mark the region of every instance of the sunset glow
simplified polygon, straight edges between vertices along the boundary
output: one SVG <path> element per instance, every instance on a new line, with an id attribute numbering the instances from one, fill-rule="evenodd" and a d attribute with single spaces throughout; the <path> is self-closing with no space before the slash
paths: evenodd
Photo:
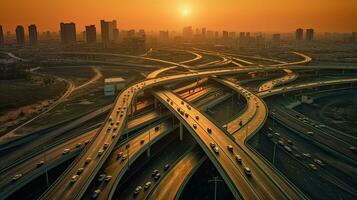
<path id="1" fill-rule="evenodd" d="M 0 0 L 0 23 L 7 29 L 12 30 L 19 24 L 26 25 L 36 23 L 40 30 L 45 29 L 49 29 L 53 31 L 58 31 L 60 21 L 74 21 L 78 26 L 78 30 L 83 30 L 85 25 L 92 24 L 99 25 L 99 20 L 104 19 L 117 19 L 119 27 L 126 29 L 131 28 L 141 28 L 155 30 L 165 29 L 176 30 L 181 30 L 182 18 L 185 18 L 185 25 L 189 24 L 195 27 L 206 27 L 212 29 L 228 29 L 232 31 L 291 31 L 298 27 L 314 27 L 320 31 L 333 31 L 337 32 L 352 31 L 357 28 L 357 1 L 353 0 L 329 1 L 331 0 L 301 0 L 297 1 L 287 0 L 207 0 L 132 0 L 128 1 L 116 0 L 105 0 L 101 1 L 89 0 L 62 1 L 40 0 L 18 0 L 14 1 L 10 0 Z"/>

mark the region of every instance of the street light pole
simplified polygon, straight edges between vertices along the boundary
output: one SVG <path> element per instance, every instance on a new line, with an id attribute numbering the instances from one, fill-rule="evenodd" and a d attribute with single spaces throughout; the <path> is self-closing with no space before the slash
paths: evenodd
<path id="1" fill-rule="evenodd" d="M 128 163 L 127 161 L 128 165 L 128 171 L 130 167 L 130 157 L 129 150 L 130 146 L 129 142 L 126 146 L 128 158 Z"/>
<path id="2" fill-rule="evenodd" d="M 214 200 L 217 200 L 217 186 L 218 182 L 222 182 L 222 180 L 219 180 L 218 177 L 213 177 L 213 179 L 207 181 L 210 183 L 210 182 L 214 182 Z"/>

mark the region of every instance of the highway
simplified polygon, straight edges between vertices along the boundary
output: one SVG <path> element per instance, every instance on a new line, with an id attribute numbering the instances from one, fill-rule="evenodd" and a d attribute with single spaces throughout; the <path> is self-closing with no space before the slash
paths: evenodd
<path id="1" fill-rule="evenodd" d="M 167 107 L 175 114 L 190 132 L 215 166 L 231 190 L 236 199 L 254 199 L 302 199 L 298 195 L 291 196 L 282 190 L 258 167 L 256 165 L 255 161 L 251 159 L 249 155 L 225 133 L 210 120 L 193 107 L 189 105 L 189 109 L 187 106 L 188 104 L 171 92 L 167 90 L 159 90 L 161 91 L 156 91 L 154 95 Z M 237 163 L 233 154 L 227 149 L 227 145 L 232 145 L 235 153 L 239 154 L 242 158 L 242 164 Z M 251 177 L 245 174 L 243 166 L 248 167 L 252 170 L 252 175 Z M 214 153 L 210 145 L 211 142 L 215 144 L 219 149 L 219 154 Z M 211 128 L 211 133 L 208 133 L 207 128 Z M 187 112 L 188 117 L 184 117 Z M 264 188 L 269 187 L 269 191 Z"/>
<path id="2" fill-rule="evenodd" d="M 289 69 L 283 69 L 283 70 L 286 74 L 285 76 L 266 82 L 259 87 L 258 91 L 261 92 L 270 90 L 274 87 L 292 82 L 297 79 L 298 75 L 297 73 Z"/>

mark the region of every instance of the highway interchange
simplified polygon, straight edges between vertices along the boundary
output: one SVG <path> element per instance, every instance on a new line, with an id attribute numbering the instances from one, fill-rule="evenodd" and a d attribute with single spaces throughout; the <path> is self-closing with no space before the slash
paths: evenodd
<path id="1" fill-rule="evenodd" d="M 118 54 L 75 52 L 60 52 L 64 55 L 92 55 L 134 58 L 153 61 L 170 65 L 167 67 L 158 69 L 147 75 L 147 79 L 133 84 L 124 89 L 117 97 L 101 127 L 86 132 L 80 136 L 47 150 L 47 160 L 54 162 L 66 156 L 76 157 L 70 166 L 46 192 L 42 195 L 40 199 L 81 199 L 98 192 L 97 199 L 111 199 L 116 191 L 117 186 L 131 164 L 142 154 L 150 151 L 150 145 L 179 127 L 182 133 L 183 126 L 189 131 L 199 146 L 188 150 L 168 173 L 178 177 L 181 171 L 186 171 L 180 177 L 176 186 L 172 188 L 173 180 L 169 179 L 167 175 L 159 182 L 155 189 L 149 190 L 150 195 L 136 197 L 146 199 L 174 199 L 197 168 L 207 157 L 212 162 L 236 199 L 308 199 L 308 197 L 258 154 L 247 145 L 247 141 L 257 133 L 266 122 L 269 112 L 268 108 L 262 98 L 305 89 L 321 87 L 332 85 L 352 85 L 357 82 L 357 78 L 349 78 L 303 83 L 295 85 L 281 86 L 296 80 L 299 76 L 295 70 L 310 69 L 324 69 L 324 67 L 313 67 L 303 65 L 310 62 L 311 58 L 299 52 L 292 52 L 304 58 L 302 61 L 290 62 L 253 56 L 254 59 L 261 59 L 278 64 L 264 65 L 256 65 L 252 62 L 244 60 L 247 56 L 194 49 L 186 52 L 194 55 L 194 58 L 178 63 L 149 57 L 152 50 L 143 56 L 133 56 Z M 200 89 L 196 86 L 209 80 L 230 89 L 237 95 L 241 97 L 246 104 L 244 112 L 224 126 L 220 126 L 200 110 L 203 105 L 198 106 L 200 102 L 204 100 L 206 93 L 213 93 L 215 87 L 207 85 L 204 89 Z M 13 183 L 9 178 L 0 183 L 1 192 L 4 198 L 9 195 L 11 190 L 17 189 L 13 185 L 20 187 L 27 183 L 43 170 L 35 164 L 41 162 L 41 154 L 18 164 L 14 169 L 2 172 L 1 177 L 11 177 L 14 172 L 25 176 Z M 233 81 L 229 77 L 251 72 L 256 73 L 273 73 L 282 70 L 286 75 L 263 83 L 258 89 L 258 93 L 252 92 Z M 154 98 L 155 110 L 132 118 L 139 109 L 136 104 L 138 96 L 144 91 L 149 91 Z M 108 183 L 97 185 L 96 191 L 88 191 L 93 182 L 100 177 L 103 170 L 107 175 Z M 197 82 L 172 90 L 162 86 L 190 80 L 198 80 Z M 218 56 L 219 60 L 192 66 L 190 65 L 200 60 L 205 55 Z M 133 133 L 132 128 L 145 123 L 148 127 L 140 131 L 140 127 L 130 138 L 129 132 Z M 180 71 L 166 75 L 161 75 L 166 72 L 180 68 Z M 70 154 L 63 156 L 63 149 L 69 149 Z M 351 154 L 350 149 L 346 149 L 343 155 Z M 38 170 L 33 171 L 26 166 L 31 165 Z M 192 165 L 185 166 L 185 162 L 192 162 Z M 153 119 L 160 119 L 156 123 L 152 123 Z M 340 69 L 327 66 L 326 69 Z M 31 174 L 25 182 L 27 173 Z M 353 66 L 346 68 L 354 70 Z M 241 160 L 237 162 L 237 155 Z"/>

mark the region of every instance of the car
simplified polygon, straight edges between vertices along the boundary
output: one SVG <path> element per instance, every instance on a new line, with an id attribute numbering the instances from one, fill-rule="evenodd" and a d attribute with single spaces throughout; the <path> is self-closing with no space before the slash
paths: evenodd
<path id="1" fill-rule="evenodd" d="M 108 182 L 112 179 L 112 176 L 108 175 L 105 177 L 105 181 Z"/>
<path id="2" fill-rule="evenodd" d="M 103 182 L 105 179 L 106 178 L 106 174 L 100 174 L 98 178 L 98 182 Z"/>
<path id="3" fill-rule="evenodd" d="M 91 198 L 93 198 L 94 199 L 98 197 L 101 191 L 100 189 L 97 189 L 92 193 Z"/>
<path id="4" fill-rule="evenodd" d="M 145 140 L 143 138 L 140 142 L 141 145 L 144 144 Z"/>
<path id="5" fill-rule="evenodd" d="M 173 101 L 171 101 L 170 104 L 173 105 Z"/>
<path id="6" fill-rule="evenodd" d="M 182 110 L 180 110 L 180 114 L 183 115 L 186 113 Z"/>
<path id="7" fill-rule="evenodd" d="M 164 171 L 167 171 L 169 169 L 170 165 L 168 164 L 167 163 L 164 167 Z"/>
<path id="8" fill-rule="evenodd" d="M 112 136 L 112 138 L 115 138 L 116 137 L 116 133 L 113 133 Z"/>
<path id="9" fill-rule="evenodd" d="M 156 132 L 160 130 L 160 127 L 158 126 L 156 126 L 155 129 Z"/>
<path id="10" fill-rule="evenodd" d="M 148 182 L 146 182 L 144 186 L 144 190 L 147 190 L 152 184 L 150 181 Z"/>
<path id="11" fill-rule="evenodd" d="M 153 177 L 155 177 L 156 174 L 159 173 L 159 170 L 155 169 L 154 171 L 153 169 L 152 176 Z"/>
<path id="12" fill-rule="evenodd" d="M 92 157 L 87 157 L 84 164 L 86 165 L 90 163 L 92 159 L 90 158 Z"/>
<path id="13" fill-rule="evenodd" d="M 232 153 L 233 153 L 233 146 L 231 145 L 227 145 L 227 149 Z"/>
<path id="14" fill-rule="evenodd" d="M 189 117 L 188 113 L 185 113 L 185 117 L 188 118 Z"/>
<path id="15" fill-rule="evenodd" d="M 154 180 L 158 181 L 156 180 L 160 179 L 161 175 L 162 174 L 158 173 L 154 176 Z"/>
<path id="16" fill-rule="evenodd" d="M 133 195 L 136 196 L 139 194 L 142 189 L 142 187 L 141 186 L 137 186 L 134 191 Z"/>
<path id="17" fill-rule="evenodd" d="M 294 143 L 290 140 L 287 140 L 287 142 L 290 146 L 291 145 Z"/>
<path id="18" fill-rule="evenodd" d="M 184 101 L 181 101 L 181 104 L 184 105 Z"/>
<path id="19" fill-rule="evenodd" d="M 303 153 L 302 155 L 307 158 L 311 158 L 311 155 L 308 153 Z"/>
<path id="20" fill-rule="evenodd" d="M 197 125 L 195 124 L 193 124 L 193 128 L 196 129 L 197 129 Z"/>
<path id="21" fill-rule="evenodd" d="M 44 161 L 39 161 L 41 162 L 38 162 L 36 166 L 39 167 L 43 165 L 44 163 Z"/>
<path id="22" fill-rule="evenodd" d="M 67 148 L 66 150 L 65 148 L 62 154 L 64 155 L 69 153 L 70 151 L 71 150 Z"/>
<path id="23" fill-rule="evenodd" d="M 126 160 L 127 156 L 125 153 L 121 158 L 121 160 L 122 162 Z"/>
<path id="24" fill-rule="evenodd" d="M 79 168 L 77 171 L 77 175 L 80 175 L 84 170 L 84 168 Z"/>
<path id="25" fill-rule="evenodd" d="M 91 141 L 89 140 L 87 140 L 83 143 L 86 145 Z"/>
<path id="26" fill-rule="evenodd" d="M 269 133 L 266 135 L 270 138 L 274 137 L 273 136 L 271 133 Z"/>
<path id="27" fill-rule="evenodd" d="M 77 143 L 75 147 L 75 148 L 79 148 L 82 144 L 83 143 Z"/>
<path id="28" fill-rule="evenodd" d="M 285 145 L 284 147 L 288 152 L 292 152 L 292 149 L 288 146 Z"/>
<path id="29" fill-rule="evenodd" d="M 170 102 L 170 100 L 171 99 L 167 98 L 167 102 Z"/>
<path id="30" fill-rule="evenodd" d="M 319 165 L 319 166 L 324 167 L 325 165 L 322 161 L 318 159 L 314 159 L 314 162 Z"/>
<path id="31" fill-rule="evenodd" d="M 283 146 L 284 144 L 285 143 L 281 140 L 279 140 L 278 143 L 279 145 Z"/>
<path id="32" fill-rule="evenodd" d="M 98 157 L 99 157 L 103 154 L 104 150 L 102 149 L 98 151 Z"/>
<path id="33" fill-rule="evenodd" d="M 107 149 L 109 145 L 108 143 L 105 143 L 103 147 L 105 149 Z"/>
<path id="34" fill-rule="evenodd" d="M 110 116 L 108 120 L 109 120 L 110 123 L 112 121 L 112 117 Z"/>
<path id="35" fill-rule="evenodd" d="M 240 164 L 242 163 L 242 159 L 240 155 L 236 154 L 235 157 L 236 161 Z"/>
<path id="36" fill-rule="evenodd" d="M 120 121 L 117 121 L 116 123 L 117 127 L 120 123 Z"/>
<path id="37" fill-rule="evenodd" d="M 108 127 L 107 130 L 108 133 L 111 129 L 111 127 Z"/>
<path id="38" fill-rule="evenodd" d="M 312 136 L 315 134 L 311 131 L 309 131 L 305 134 Z"/>
<path id="39" fill-rule="evenodd" d="M 244 166 L 244 171 L 247 176 L 251 176 L 252 174 L 252 173 L 250 169 L 251 168 L 245 167 Z"/>
<path id="40" fill-rule="evenodd" d="M 216 145 L 213 149 L 216 154 L 219 154 L 219 149 Z"/>
<path id="41" fill-rule="evenodd" d="M 215 143 L 211 142 L 210 145 L 211 148 L 214 148 L 216 146 Z"/>
<path id="42" fill-rule="evenodd" d="M 317 170 L 317 168 L 314 164 L 310 164 L 308 165 L 310 170 L 315 171 Z"/>
<path id="43" fill-rule="evenodd" d="M 78 180 L 79 176 L 80 175 L 74 175 L 73 177 L 72 175 L 70 182 L 73 183 L 74 183 Z"/>
<path id="44" fill-rule="evenodd" d="M 110 125 L 113 126 L 114 124 L 114 122 L 111 122 Z"/>
<path id="45" fill-rule="evenodd" d="M 123 156 L 123 152 L 119 152 L 117 155 L 117 158 L 121 158 Z"/>
<path id="46" fill-rule="evenodd" d="M 113 128 L 113 131 L 116 131 L 117 129 L 117 127 L 115 125 Z"/>
<path id="47" fill-rule="evenodd" d="M 274 136 L 278 138 L 280 138 L 281 134 L 280 136 L 280 133 L 276 133 L 278 132 L 274 133 Z"/>
<path id="48" fill-rule="evenodd" d="M 16 181 L 22 177 L 22 174 L 17 174 L 12 177 L 12 181 Z"/>
<path id="49" fill-rule="evenodd" d="M 199 116 L 194 117 L 197 119 L 195 120 L 199 120 Z"/>
<path id="50" fill-rule="evenodd" d="M 190 104 L 189 106 L 187 103 L 187 109 L 190 110 L 191 110 Z"/>
<path id="51" fill-rule="evenodd" d="M 297 159 L 301 159 L 301 155 L 299 154 L 294 154 L 294 155 Z"/>
<path id="52" fill-rule="evenodd" d="M 207 128 L 207 132 L 209 133 L 213 133 L 212 132 L 211 128 Z"/>

